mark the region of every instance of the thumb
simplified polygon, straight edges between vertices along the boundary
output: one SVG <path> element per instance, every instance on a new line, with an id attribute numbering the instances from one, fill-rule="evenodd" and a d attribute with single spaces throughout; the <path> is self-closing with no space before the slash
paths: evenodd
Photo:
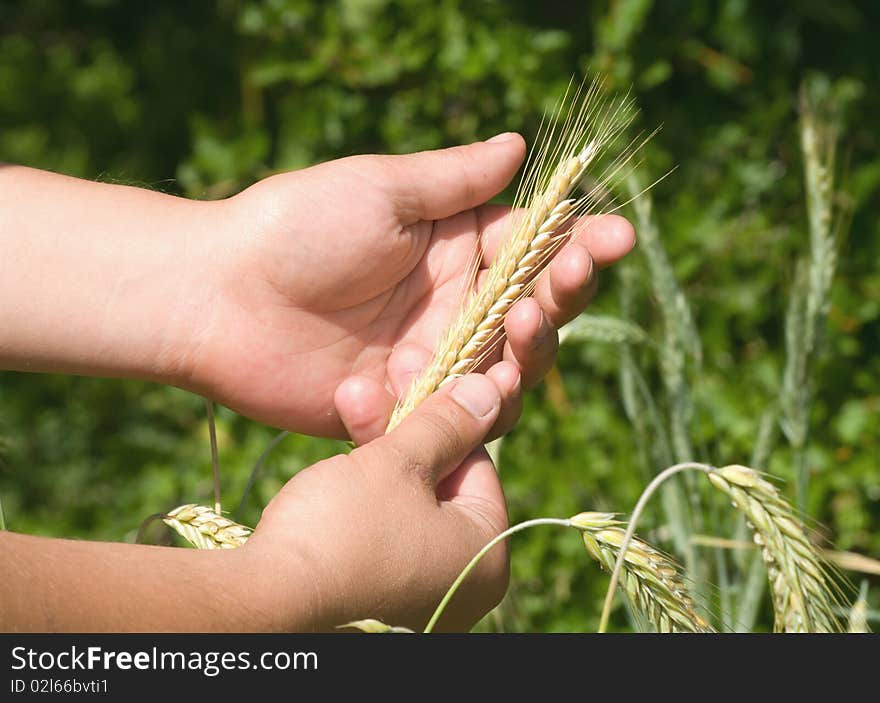
<path id="1" fill-rule="evenodd" d="M 501 401 L 500 391 L 493 381 L 481 374 L 469 374 L 449 384 L 429 397 L 391 432 L 356 450 L 387 466 L 391 457 L 408 476 L 415 475 L 433 487 L 451 473 L 483 441 L 499 414 Z"/>
<path id="2" fill-rule="evenodd" d="M 525 142 L 517 133 L 503 133 L 487 141 L 449 148 L 403 155 L 381 157 L 391 180 L 390 185 L 401 223 L 408 224 L 421 220 L 432 220 L 447 217 L 482 204 L 504 189 L 517 171 L 525 156 Z"/>

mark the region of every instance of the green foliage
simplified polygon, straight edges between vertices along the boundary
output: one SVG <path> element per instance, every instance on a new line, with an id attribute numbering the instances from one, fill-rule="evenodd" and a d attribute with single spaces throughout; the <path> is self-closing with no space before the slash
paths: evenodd
<path id="1" fill-rule="evenodd" d="M 878 211 L 880 140 L 875 126 L 880 100 L 880 49 L 870 28 L 880 23 L 880 7 L 860 2 L 747 3 L 742 0 L 687 4 L 629 0 L 590 3 L 397 0 L 220 0 L 212 3 L 22 0 L 0 4 L 0 158 L 93 179 L 130 182 L 198 198 L 223 197 L 272 172 L 358 152 L 403 152 L 464 142 L 512 129 L 533 137 L 541 116 L 572 77 L 591 69 L 607 74 L 613 87 L 634 90 L 644 130 L 664 125 L 645 152 L 645 173 L 655 177 L 676 169 L 653 189 L 654 219 L 675 281 L 688 300 L 702 348 L 685 347 L 683 372 L 691 395 L 683 409 L 695 458 L 749 464 L 764 411 L 778 400 L 786 361 L 784 320 L 798 260 L 810 249 L 810 229 L 798 131 L 798 89 L 810 72 L 841 98 L 838 203 L 854 212 L 830 292 L 821 352 L 813 365 L 806 464 L 810 487 L 805 508 L 840 548 L 880 555 L 880 289 Z M 0 492 L 11 529 L 56 536 L 132 540 L 143 517 L 185 502 L 211 500 L 209 439 L 201 398 L 145 383 L 4 373 L 0 378 Z M 661 389 L 653 344 L 640 344 L 622 358 L 629 378 L 620 394 L 621 354 L 616 346 L 597 342 L 563 346 L 558 365 L 564 385 L 545 386 L 528 395 L 523 421 L 499 449 L 512 522 L 540 516 L 568 516 L 584 510 L 630 510 L 664 447 L 638 445 L 634 423 L 653 427 L 645 392 Z M 595 631 L 607 577 L 585 559 L 578 539 L 564 532 L 536 530 L 514 539 L 512 593 L 484 629 Z M 664 338 L 666 317 L 650 287 L 649 267 L 663 263 L 635 256 L 624 283 L 608 274 L 592 313 L 620 318 L 620 294 L 629 299 L 625 316 L 656 341 Z M 225 507 L 234 509 L 253 463 L 277 432 L 219 409 L 218 426 Z M 307 464 L 343 450 L 342 444 L 290 435 L 272 452 L 241 517 L 249 525 L 285 480 Z M 766 470 L 794 480 L 797 456 L 778 437 Z M 662 505 L 645 522 L 646 538 L 673 548 Z M 716 522 L 709 502 L 702 530 L 730 538 L 726 520 Z M 152 540 L 171 539 L 161 528 L 152 527 Z M 710 561 L 714 552 L 700 546 L 699 556 Z M 773 621 L 760 609 L 764 629 Z"/>

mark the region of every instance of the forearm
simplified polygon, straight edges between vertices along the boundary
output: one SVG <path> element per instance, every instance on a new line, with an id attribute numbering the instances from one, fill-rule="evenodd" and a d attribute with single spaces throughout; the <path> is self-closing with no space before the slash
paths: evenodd
<path id="1" fill-rule="evenodd" d="M 189 349 L 186 337 L 206 305 L 204 291 L 211 277 L 210 225 L 218 220 L 212 211 L 223 204 L 192 201 L 138 188 L 91 182 L 18 166 L 0 166 L 0 301 L 0 369 L 137 377 L 172 382 L 186 373 Z"/>
<path id="2" fill-rule="evenodd" d="M 244 549 L 208 551 L 116 543 L 105 543 L 41 538 L 5 532 L 0 534 L 0 562 L 4 575 L 0 582 L 0 631 L 261 631 L 287 628 L 299 630 L 312 628 L 310 603 L 304 592 L 299 599 L 287 599 L 298 608 L 292 612 L 271 602 L 269 585 L 258 559 Z M 295 592 L 300 586 L 286 583 Z"/>

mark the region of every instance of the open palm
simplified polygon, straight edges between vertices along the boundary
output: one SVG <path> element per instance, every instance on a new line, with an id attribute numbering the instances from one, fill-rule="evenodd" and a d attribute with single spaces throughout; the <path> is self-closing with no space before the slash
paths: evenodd
<path id="1" fill-rule="evenodd" d="M 493 140 L 450 149 L 400 156 L 357 156 L 265 179 L 229 201 L 222 228 L 221 294 L 210 302 L 192 359 L 193 385 L 236 410 L 265 422 L 311 434 L 351 437 L 360 444 L 381 433 L 395 399 L 428 359 L 435 342 L 459 306 L 476 252 L 482 251 L 481 267 L 485 267 L 506 232 L 510 208 L 482 204 L 506 186 L 524 158 L 524 143 L 518 135 L 506 134 Z M 488 371 L 505 394 L 505 408 L 499 426 L 517 414 L 520 372 L 526 385 L 536 382 L 551 365 L 557 346 L 555 328 L 577 314 L 587 303 L 595 288 L 594 265 L 613 262 L 633 246 L 632 228 L 620 217 L 596 218 L 560 253 L 530 299 L 519 302 L 505 319 L 508 342 L 492 361 L 505 360 Z"/>

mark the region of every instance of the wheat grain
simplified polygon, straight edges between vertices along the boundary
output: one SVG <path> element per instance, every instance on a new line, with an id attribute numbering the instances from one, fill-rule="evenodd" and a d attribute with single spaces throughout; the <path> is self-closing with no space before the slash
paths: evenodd
<path id="1" fill-rule="evenodd" d="M 775 614 L 775 630 L 787 632 L 838 632 L 842 628 L 833 610 L 838 604 L 821 557 L 808 539 L 804 528 L 789 505 L 772 484 L 762 479 L 757 472 L 739 464 L 711 470 L 707 475 L 712 484 L 729 496 L 734 506 L 745 514 L 755 542 L 761 549 L 763 559 L 767 568 Z"/>
<path id="2" fill-rule="evenodd" d="M 373 634 L 392 634 L 413 633 L 414 631 L 408 628 L 400 626 L 390 626 L 376 619 L 362 619 L 344 624 L 337 627 L 337 629 L 344 629 L 349 628 L 356 629 L 362 632 Z"/>
<path id="3" fill-rule="evenodd" d="M 188 504 L 176 508 L 163 517 L 163 522 L 174 530 L 196 548 L 203 549 L 230 549 L 242 546 L 252 533 L 252 529 L 241 525 L 217 513 L 209 508 L 193 504 Z"/>
<path id="4" fill-rule="evenodd" d="M 714 632 L 713 628 L 698 615 L 677 568 L 670 558 L 638 538 L 631 538 L 625 554 L 619 584 L 621 589 L 635 608 L 640 612 L 661 632 L 682 632 L 699 633 Z M 620 527 L 621 523 L 610 513 L 585 512 L 570 518 L 570 523 L 581 530 L 584 543 L 589 554 L 607 571 L 613 572 L 626 532 Z"/>
<path id="5" fill-rule="evenodd" d="M 521 182 L 517 202 L 528 201 L 524 215 L 517 219 L 513 231 L 500 247 L 480 289 L 471 293 L 465 305 L 437 344 L 431 361 L 414 380 L 408 391 L 395 408 L 387 428 L 391 430 L 429 395 L 449 381 L 475 369 L 503 338 L 503 320 L 512 305 L 531 292 L 537 277 L 569 238 L 574 220 L 597 206 L 608 183 L 630 159 L 634 151 L 630 145 L 585 195 L 570 197 L 590 167 L 631 121 L 631 100 L 625 99 L 604 103 L 599 96 L 601 84 L 593 82 L 580 101 L 578 92 L 572 102 L 568 116 L 558 134 L 555 127 L 549 127 L 540 144 L 533 163 Z M 561 115 L 568 105 L 564 97 L 557 115 Z"/>

